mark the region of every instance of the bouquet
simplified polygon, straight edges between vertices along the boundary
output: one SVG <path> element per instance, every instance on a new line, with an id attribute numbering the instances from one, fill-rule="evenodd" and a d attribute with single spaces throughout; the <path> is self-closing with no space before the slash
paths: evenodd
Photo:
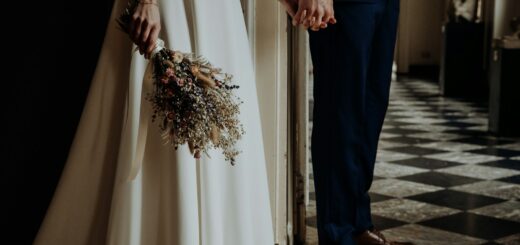
<path id="1" fill-rule="evenodd" d="M 213 66 L 202 56 L 162 48 L 153 54 L 149 61 L 153 67 L 153 92 L 148 94 L 146 99 L 152 103 L 153 112 L 152 117 L 152 122 L 158 122 L 163 137 L 167 144 L 171 144 L 177 149 L 179 145 L 188 144 L 191 153 L 198 159 L 203 152 L 207 155 L 208 148 L 221 148 L 227 161 L 234 165 L 235 157 L 240 153 L 233 147 L 245 132 L 238 118 L 240 101 L 238 97 L 232 92 L 240 87 L 233 83 L 231 75 L 224 73 L 220 69 Z M 137 0 L 130 0 L 127 7 L 118 19 L 119 27 L 128 34 L 132 14 L 138 2 Z M 160 38 L 157 42 L 156 47 L 163 47 L 164 43 Z"/>

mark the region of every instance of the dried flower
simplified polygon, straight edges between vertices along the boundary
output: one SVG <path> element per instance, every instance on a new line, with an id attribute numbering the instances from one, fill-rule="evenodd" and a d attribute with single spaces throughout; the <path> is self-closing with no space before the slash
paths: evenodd
<path id="1" fill-rule="evenodd" d="M 184 86 L 185 81 L 183 80 L 185 79 L 179 78 L 178 78 L 176 82 L 177 82 L 177 85 L 181 87 Z"/>
<path id="2" fill-rule="evenodd" d="M 160 81 L 164 84 L 168 84 L 170 79 L 167 77 L 164 76 L 160 78 Z"/>
<path id="3" fill-rule="evenodd" d="M 218 144 L 219 142 L 220 133 L 220 129 L 216 126 L 213 126 L 211 132 L 210 131 L 211 136 L 210 134 L 211 139 L 214 144 Z"/>
<path id="4" fill-rule="evenodd" d="M 231 75 L 224 73 L 218 68 L 214 67 L 203 57 L 167 49 L 163 49 L 150 58 L 154 69 L 154 91 L 146 97 L 152 104 L 153 110 L 152 121 L 158 121 L 164 139 L 176 149 L 179 145 L 188 144 L 190 151 L 196 158 L 200 158 L 202 153 L 207 153 L 210 148 L 217 148 L 222 149 L 224 156 L 233 166 L 236 157 L 240 152 L 233 147 L 245 132 L 238 118 L 240 111 L 240 99 L 232 92 L 239 87 L 233 83 Z M 128 33 L 128 29 L 134 9 L 138 5 L 138 0 L 129 0 L 128 6 L 118 20 L 120 27 Z"/>
<path id="5" fill-rule="evenodd" d="M 175 67 L 175 64 L 169 60 L 163 60 L 163 63 L 168 67 Z"/>
<path id="6" fill-rule="evenodd" d="M 173 58 L 172 56 L 174 62 L 177 63 L 177 64 L 182 62 L 184 58 L 185 57 L 181 54 L 183 53 L 178 52 L 174 52 L 173 54 Z"/>
<path id="7" fill-rule="evenodd" d="M 173 97 L 174 95 L 174 90 L 172 89 L 167 89 L 167 93 L 168 97 Z"/>
<path id="8" fill-rule="evenodd" d="M 172 68 L 170 67 L 166 69 L 164 73 L 164 75 L 170 78 L 174 78 L 175 76 L 175 74 Z"/>
<path id="9" fill-rule="evenodd" d="M 205 87 L 206 88 L 215 88 L 216 86 L 216 82 L 212 79 L 207 76 L 201 71 L 200 67 L 196 65 L 192 65 L 191 68 L 192 73 L 194 74 L 197 79 L 201 81 L 201 85 Z"/>

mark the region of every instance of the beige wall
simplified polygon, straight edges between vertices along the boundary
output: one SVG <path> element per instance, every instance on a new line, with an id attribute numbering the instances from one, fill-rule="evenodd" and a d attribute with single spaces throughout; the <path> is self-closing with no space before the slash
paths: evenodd
<path id="1" fill-rule="evenodd" d="M 444 16 L 444 0 L 412 0 L 407 2 L 409 4 L 407 13 L 410 17 L 408 22 L 410 34 L 410 44 L 409 59 L 411 65 L 425 65 L 440 64 L 441 38 L 442 21 Z"/>
<path id="2" fill-rule="evenodd" d="M 520 0 L 495 0 L 494 16 L 493 37 L 496 38 L 505 35 L 511 34 L 509 26 L 509 22 L 513 16 L 520 16 Z"/>
<path id="3" fill-rule="evenodd" d="M 446 0 L 401 0 L 401 9 L 400 14 L 398 36 L 396 57 L 398 72 L 403 73 L 407 73 L 410 65 L 439 65 L 440 61 L 442 34 L 441 29 L 445 14 Z"/>

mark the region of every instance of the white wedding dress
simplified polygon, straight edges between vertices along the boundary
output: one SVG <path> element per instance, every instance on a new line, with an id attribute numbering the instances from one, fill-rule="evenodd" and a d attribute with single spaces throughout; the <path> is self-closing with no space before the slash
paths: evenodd
<path id="1" fill-rule="evenodd" d="M 245 26 L 239 0 L 159 0 L 162 22 L 161 37 L 169 48 L 186 52 L 195 52 L 204 56 L 214 64 L 233 74 L 240 87 L 237 92 L 244 102 L 241 108 L 241 120 L 247 132 L 237 147 L 242 151 L 234 167 L 229 165 L 218 150 L 210 151 L 210 158 L 204 155 L 197 161 L 189 153 L 188 146 L 182 146 L 176 152 L 172 147 L 164 145 L 157 124 L 148 123 L 146 138 L 139 134 L 142 80 L 147 63 L 139 53 L 133 52 L 129 38 L 117 28 L 115 20 L 126 5 L 126 0 L 116 0 L 102 50 L 81 119 L 61 178 L 45 218 L 35 240 L 36 245 L 163 245 L 273 245 L 274 239 L 263 144 L 256 88 Z M 143 160 L 133 181 L 127 180 L 139 140 L 145 141 Z"/>

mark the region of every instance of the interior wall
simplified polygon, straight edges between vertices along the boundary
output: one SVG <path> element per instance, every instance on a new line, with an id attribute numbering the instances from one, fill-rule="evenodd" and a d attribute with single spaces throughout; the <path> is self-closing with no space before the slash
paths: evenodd
<path id="1" fill-rule="evenodd" d="M 409 24 L 409 31 L 411 32 L 410 41 L 410 46 L 409 59 L 411 65 L 436 65 L 440 64 L 441 38 L 442 23 L 444 16 L 444 0 L 414 0 L 408 2 L 409 5 L 407 14 L 409 15 L 409 22 L 404 24 Z"/>
<path id="2" fill-rule="evenodd" d="M 494 15 L 493 37 L 496 38 L 506 35 L 511 34 L 509 23 L 512 17 L 516 16 L 520 16 L 520 0 L 495 0 Z"/>
<path id="3" fill-rule="evenodd" d="M 409 70 L 409 66 L 418 65 L 439 65 L 440 61 L 442 33 L 442 26 L 445 14 L 446 0 L 402 0 L 399 23 L 397 50 L 396 57 L 399 73 L 407 73 Z"/>

